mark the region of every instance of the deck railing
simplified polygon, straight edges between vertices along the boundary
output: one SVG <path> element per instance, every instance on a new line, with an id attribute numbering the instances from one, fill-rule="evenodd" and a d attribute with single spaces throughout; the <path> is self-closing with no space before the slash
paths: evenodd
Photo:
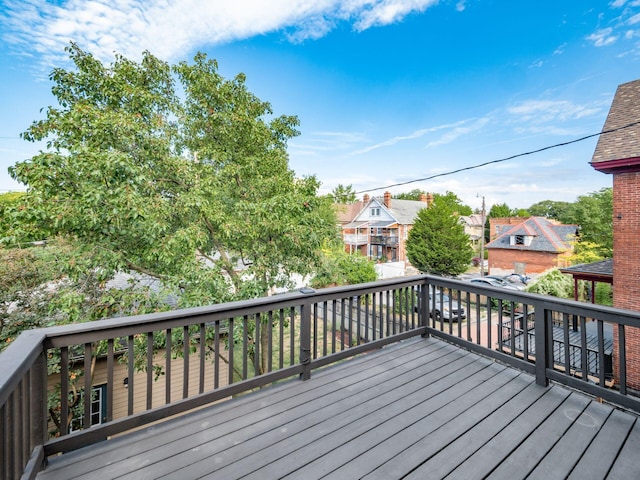
<path id="1" fill-rule="evenodd" d="M 640 327 L 638 313 L 502 289 L 475 286 L 465 282 L 424 275 L 343 287 L 302 291 L 258 299 L 141 316 L 121 318 L 24 332 L 0 356 L 0 478 L 33 478 L 49 455 L 70 451 L 177 414 L 292 377 L 310 378 L 313 369 L 417 335 L 434 335 L 536 375 L 537 382 L 544 385 L 553 380 L 640 412 L 640 401 L 628 390 L 625 333 L 631 327 Z M 465 315 L 457 318 L 447 312 L 463 310 Z M 554 352 L 559 342 L 572 347 Z M 615 332 L 612 348 L 610 341 L 610 332 Z"/>

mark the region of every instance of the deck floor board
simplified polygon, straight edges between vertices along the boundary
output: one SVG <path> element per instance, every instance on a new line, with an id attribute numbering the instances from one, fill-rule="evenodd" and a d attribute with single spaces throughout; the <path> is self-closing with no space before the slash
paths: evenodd
<path id="1" fill-rule="evenodd" d="M 640 423 L 637 416 L 556 385 L 542 387 L 535 384 L 535 377 L 433 338 L 414 338 L 314 372 L 310 380 L 283 382 L 114 439 L 50 459 L 49 466 L 38 475 L 38 480 L 81 479 L 233 479 L 237 478 L 342 479 L 448 478 L 452 479 L 503 478 L 595 478 L 611 477 L 640 478 L 640 462 L 636 461 L 640 442 Z"/>

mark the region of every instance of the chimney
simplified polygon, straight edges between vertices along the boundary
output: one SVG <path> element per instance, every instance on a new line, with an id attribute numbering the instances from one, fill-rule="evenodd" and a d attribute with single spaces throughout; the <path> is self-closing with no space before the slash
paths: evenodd
<path id="1" fill-rule="evenodd" d="M 369 202 L 370 198 L 368 193 L 365 193 L 363 196 L 363 203 L 365 203 L 365 204 Z"/>
<path id="2" fill-rule="evenodd" d="M 433 195 L 430 193 L 426 195 L 426 201 L 429 207 L 432 205 L 433 201 Z"/>
<path id="3" fill-rule="evenodd" d="M 384 193 L 384 204 L 386 208 L 390 208 L 391 200 L 391 195 L 388 191 Z"/>
<path id="4" fill-rule="evenodd" d="M 428 203 L 428 198 L 426 194 L 422 193 L 419 196 L 419 201 L 426 203 Z"/>

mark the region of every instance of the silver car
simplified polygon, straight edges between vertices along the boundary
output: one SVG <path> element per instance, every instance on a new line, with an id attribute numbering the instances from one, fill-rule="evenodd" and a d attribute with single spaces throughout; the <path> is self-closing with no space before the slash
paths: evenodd
<path id="1" fill-rule="evenodd" d="M 435 295 L 435 299 L 432 295 L 432 292 L 429 293 L 429 306 L 428 306 L 431 318 L 433 318 L 437 321 L 443 320 L 450 321 L 460 321 L 466 319 L 466 313 L 464 307 L 460 306 L 456 300 L 452 299 L 446 294 L 436 290 Z"/>

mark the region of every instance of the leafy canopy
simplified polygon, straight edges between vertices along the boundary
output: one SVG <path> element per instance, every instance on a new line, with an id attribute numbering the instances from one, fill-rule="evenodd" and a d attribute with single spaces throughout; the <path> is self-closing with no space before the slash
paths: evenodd
<path id="1" fill-rule="evenodd" d="M 314 177 L 296 178 L 288 166 L 287 141 L 297 135 L 298 119 L 294 116 L 273 117 L 271 106 L 247 90 L 243 73 L 228 81 L 219 74 L 216 62 L 199 53 L 192 62 L 171 66 L 146 52 L 139 64 L 118 55 L 112 64 L 105 65 L 73 44 L 67 49 L 75 68 L 68 70 L 56 68 L 51 75 L 57 106 L 48 107 L 45 118 L 34 122 L 22 136 L 29 141 L 46 140 L 48 149 L 10 169 L 13 178 L 29 186 L 22 200 L 25 207 L 15 224 L 16 232 L 37 225 L 50 238 L 57 235 L 70 239 L 82 261 L 81 270 L 98 269 L 105 280 L 120 271 L 133 271 L 149 275 L 180 290 L 182 306 L 267 294 L 276 286 L 286 286 L 291 273 L 309 274 L 320 259 L 319 251 L 325 239 L 334 236 L 335 217 L 328 200 L 317 197 L 318 182 Z"/>
<path id="2" fill-rule="evenodd" d="M 348 204 L 355 203 L 357 200 L 356 193 L 351 184 L 348 185 L 338 184 L 333 190 L 330 195 L 334 202 L 338 204 Z"/>
<path id="3" fill-rule="evenodd" d="M 409 233 L 406 245 L 407 254 L 411 263 L 422 272 L 445 276 L 455 276 L 467 270 L 473 255 L 473 250 L 469 242 L 469 238 L 465 232 L 462 224 L 446 202 L 440 202 L 436 199 L 430 207 L 420 210 L 412 228 Z"/>

